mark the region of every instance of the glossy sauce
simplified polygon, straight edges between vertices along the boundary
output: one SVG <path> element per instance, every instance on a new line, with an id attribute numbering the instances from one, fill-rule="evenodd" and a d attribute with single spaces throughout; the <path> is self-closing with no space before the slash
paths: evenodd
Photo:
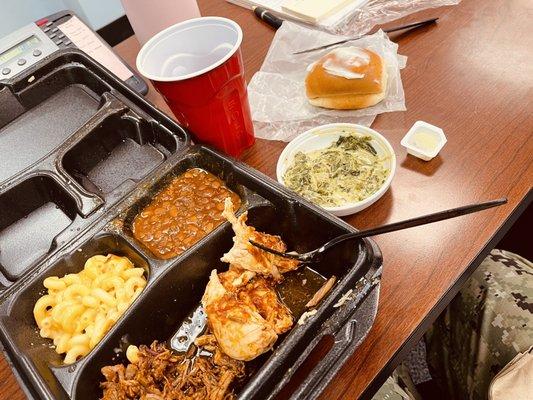
<path id="1" fill-rule="evenodd" d="M 439 146 L 439 137 L 435 133 L 428 131 L 423 130 L 419 131 L 415 131 L 408 143 L 425 152 L 431 153 L 435 151 Z"/>
<path id="2" fill-rule="evenodd" d="M 306 267 L 286 273 L 282 282 L 276 289 L 282 302 L 290 309 L 294 317 L 295 321 L 306 311 L 305 305 L 322 286 L 327 280 L 324 276 L 310 268 Z"/>
<path id="3" fill-rule="evenodd" d="M 155 196 L 151 203 L 136 216 L 133 223 L 133 236 L 142 243 L 158 258 L 167 259 L 178 256 L 213 230 L 224 221 L 222 214 L 225 198 L 230 197 L 236 209 L 240 207 L 241 201 L 238 195 L 226 187 L 224 182 L 212 174 L 199 168 L 194 168 L 173 179 L 171 183 Z"/>

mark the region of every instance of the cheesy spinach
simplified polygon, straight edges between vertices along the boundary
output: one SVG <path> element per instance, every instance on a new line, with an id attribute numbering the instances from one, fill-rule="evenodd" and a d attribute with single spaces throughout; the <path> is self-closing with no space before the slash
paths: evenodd
<path id="1" fill-rule="evenodd" d="M 363 200 L 375 193 L 383 185 L 390 173 L 389 169 L 384 166 L 389 157 L 380 158 L 371 143 L 371 136 L 352 135 L 342 136 L 326 148 L 305 153 L 299 152 L 295 155 L 292 163 L 286 171 L 283 178 L 286 185 L 297 193 L 318 205 L 328 207 L 334 207 Z"/>

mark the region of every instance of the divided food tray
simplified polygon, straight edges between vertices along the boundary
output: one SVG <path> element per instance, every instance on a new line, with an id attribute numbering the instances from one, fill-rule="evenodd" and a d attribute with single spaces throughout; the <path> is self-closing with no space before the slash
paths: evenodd
<path id="1" fill-rule="evenodd" d="M 206 147 L 191 144 L 189 133 L 78 50 L 66 50 L 50 56 L 14 80 L 0 82 L 0 155 L 2 162 L 0 173 L 0 336 L 5 352 L 28 396 L 40 399 L 95 399 L 101 396 L 101 367 L 125 361 L 124 351 L 127 343 L 148 345 L 155 340 L 166 342 L 177 350 L 175 335 L 201 331 L 205 322 L 199 311 L 200 300 L 212 269 L 223 271 L 228 267 L 219 259 L 232 245 L 233 232 L 228 222 L 223 223 L 179 256 L 166 260 L 158 259 L 133 236 L 133 219 L 170 180 L 191 168 L 201 168 L 221 178 L 243 200 L 238 213 L 249 211 L 249 224 L 264 232 L 280 235 L 290 248 L 300 252 L 307 251 L 340 234 L 355 230 L 341 220 L 312 205 L 248 166 Z M 237 391 L 238 398 L 314 398 L 320 393 L 367 333 L 375 317 L 379 287 L 374 280 L 380 275 L 382 260 L 380 250 L 372 240 L 346 244 L 333 251 L 314 269 L 325 279 L 337 276 L 337 284 L 317 308 L 317 313 L 302 324 L 295 323 L 293 328 L 279 339 L 274 349 L 253 361 L 249 377 Z M 51 340 L 41 337 L 33 317 L 33 308 L 38 298 L 44 294 L 43 280 L 47 277 L 79 272 L 90 256 L 110 253 L 127 257 L 137 266 L 146 270 L 147 287 L 92 351 L 71 365 L 65 365 L 51 346 Z M 315 367 L 306 366 L 305 360 L 317 343 L 331 337 L 335 339 L 330 350 Z M 301 364 L 308 374 L 299 382 L 291 381 Z M 354 294 L 341 305 L 335 304 L 349 291 Z M 199 326 L 190 326 L 193 313 L 196 317 Z"/>

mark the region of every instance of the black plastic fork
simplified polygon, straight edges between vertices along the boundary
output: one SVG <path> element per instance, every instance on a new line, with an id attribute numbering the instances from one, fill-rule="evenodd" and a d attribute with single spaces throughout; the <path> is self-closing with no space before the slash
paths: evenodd
<path id="1" fill-rule="evenodd" d="M 453 218 L 467 214 L 477 212 L 507 203 L 507 199 L 504 198 L 480 203 L 472 204 L 452 209 L 442 211 L 402 221 L 353 233 L 345 234 L 337 237 L 329 241 L 317 249 L 301 254 L 294 252 L 280 252 L 263 245 L 254 241 L 250 240 L 251 244 L 267 252 L 286 258 L 294 259 L 307 264 L 318 262 L 327 251 L 345 241 L 358 239 L 410 228 Z"/>

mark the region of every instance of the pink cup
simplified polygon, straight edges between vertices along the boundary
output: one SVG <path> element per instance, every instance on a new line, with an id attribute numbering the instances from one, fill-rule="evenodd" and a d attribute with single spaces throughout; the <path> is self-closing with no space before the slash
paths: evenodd
<path id="1" fill-rule="evenodd" d="M 141 45 L 145 44 L 154 35 L 170 26 L 183 21 L 201 16 L 196 0 L 121 0 L 129 21 Z"/>

